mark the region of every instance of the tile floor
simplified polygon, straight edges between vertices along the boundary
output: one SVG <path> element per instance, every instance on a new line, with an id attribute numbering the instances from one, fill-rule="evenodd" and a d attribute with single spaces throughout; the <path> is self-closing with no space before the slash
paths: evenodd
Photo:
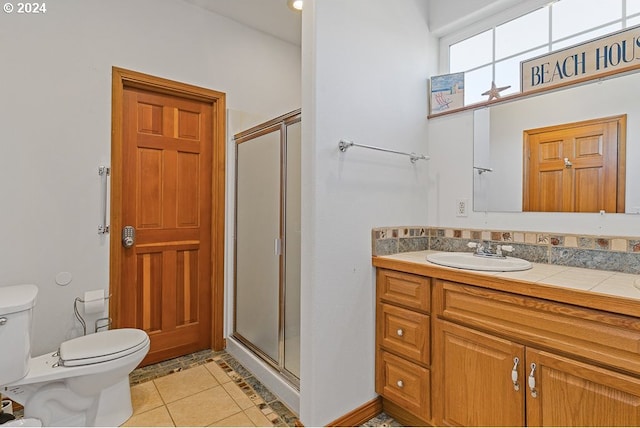
<path id="1" fill-rule="evenodd" d="M 297 416 L 247 370 L 230 355 L 225 352 L 202 351 L 197 353 L 137 369 L 131 374 L 130 379 L 134 414 L 123 426 L 219 426 L 238 427 L 265 426 L 294 427 L 298 421 Z M 366 427 L 402 427 L 399 423 L 385 413 L 381 413 L 361 426 Z"/>
<path id="2" fill-rule="evenodd" d="M 123 426 L 269 426 L 294 427 L 298 417 L 282 403 L 249 372 L 226 352 L 203 351 L 191 355 L 137 369 L 130 376 L 132 398 L 134 414 Z"/>

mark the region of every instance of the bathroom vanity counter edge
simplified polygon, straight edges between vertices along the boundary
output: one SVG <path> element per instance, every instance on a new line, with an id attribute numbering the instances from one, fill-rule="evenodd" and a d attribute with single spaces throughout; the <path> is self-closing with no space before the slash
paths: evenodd
<path id="1" fill-rule="evenodd" d="M 628 282 L 635 280 L 640 282 L 640 276 L 612 272 L 534 263 L 531 270 L 520 272 L 490 272 L 450 268 L 428 262 L 425 257 L 435 251 L 417 251 L 384 256 L 372 256 L 373 267 L 383 268 L 482 287 L 495 290 L 533 297 L 636 317 L 640 317 L 640 298 L 635 298 L 628 295 L 617 294 L 615 287 L 606 290 L 606 280 L 615 285 L 615 277 Z M 575 289 L 576 277 L 589 274 L 589 281 L 599 274 L 604 279 L 588 289 Z M 632 296 L 636 290 L 640 297 L 640 291 L 629 285 Z M 568 282 L 563 286 L 563 277 Z M 551 266 L 553 270 L 552 274 L 548 272 Z"/>

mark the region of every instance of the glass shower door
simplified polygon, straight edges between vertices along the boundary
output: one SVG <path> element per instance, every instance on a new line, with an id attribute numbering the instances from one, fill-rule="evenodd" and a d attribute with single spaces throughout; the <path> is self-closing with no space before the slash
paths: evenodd
<path id="1" fill-rule="evenodd" d="M 236 249 L 235 332 L 273 360 L 278 362 L 279 348 L 279 293 L 280 275 L 278 250 L 280 231 L 280 132 L 271 132 L 237 145 L 237 170 Z"/>
<path id="2" fill-rule="evenodd" d="M 235 313 L 234 337 L 274 368 L 293 385 L 298 386 L 300 374 L 300 302 L 301 172 L 301 116 L 298 110 L 236 135 L 236 204 Z"/>

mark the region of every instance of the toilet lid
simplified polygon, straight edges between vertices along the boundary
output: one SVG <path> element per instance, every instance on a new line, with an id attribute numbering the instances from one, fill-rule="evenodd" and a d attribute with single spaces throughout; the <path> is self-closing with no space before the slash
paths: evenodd
<path id="1" fill-rule="evenodd" d="M 126 356 L 143 348 L 148 344 L 149 340 L 148 336 L 143 330 L 128 328 L 124 328 L 105 331 L 76 338 L 62 343 L 59 349 L 59 364 L 66 367 L 93 364 L 112 360 Z"/>

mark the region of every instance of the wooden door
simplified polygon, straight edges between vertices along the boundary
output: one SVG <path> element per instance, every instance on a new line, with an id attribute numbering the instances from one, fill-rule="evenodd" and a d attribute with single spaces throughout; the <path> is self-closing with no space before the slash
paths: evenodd
<path id="1" fill-rule="evenodd" d="M 438 383 L 441 387 L 437 394 L 438 398 L 436 414 L 436 425 L 465 426 L 524 426 L 525 419 L 524 394 L 525 383 L 523 377 L 524 347 L 516 343 L 444 321 L 437 321 L 439 331 L 435 334 L 439 342 L 439 353 L 438 362 L 440 366 Z M 518 389 L 514 387 L 512 380 L 512 371 L 515 365 L 514 358 L 519 358 L 516 367 Z"/>
<path id="2" fill-rule="evenodd" d="M 194 93 L 198 88 L 172 82 L 179 92 L 139 85 L 139 81 L 149 76 L 131 73 L 131 86 L 124 85 L 116 107 L 114 100 L 114 118 L 121 118 L 121 138 L 114 134 L 111 257 L 112 292 L 114 296 L 111 308 L 115 327 L 135 327 L 147 331 L 151 339 L 151 347 L 143 365 L 209 348 L 222 349 L 224 342 L 222 335 L 223 245 L 224 237 L 224 128 L 224 106 L 224 96 L 195 98 Z M 121 231 L 126 225 L 135 228 L 135 244 L 130 248 L 125 248 L 120 239 Z M 212 306 L 216 316 L 212 319 Z"/>
<path id="3" fill-rule="evenodd" d="M 536 397 L 532 396 L 530 388 L 526 387 L 527 426 L 640 426 L 640 379 L 549 353 L 528 348 L 526 352 L 527 376 L 531 375 L 531 364 L 537 364 L 534 373 Z"/>
<path id="4" fill-rule="evenodd" d="M 620 174 L 619 168 L 624 171 L 624 142 L 625 116 L 611 118 L 525 131 L 525 143 L 524 194 L 523 211 L 566 212 L 624 212 L 624 176 Z"/>

